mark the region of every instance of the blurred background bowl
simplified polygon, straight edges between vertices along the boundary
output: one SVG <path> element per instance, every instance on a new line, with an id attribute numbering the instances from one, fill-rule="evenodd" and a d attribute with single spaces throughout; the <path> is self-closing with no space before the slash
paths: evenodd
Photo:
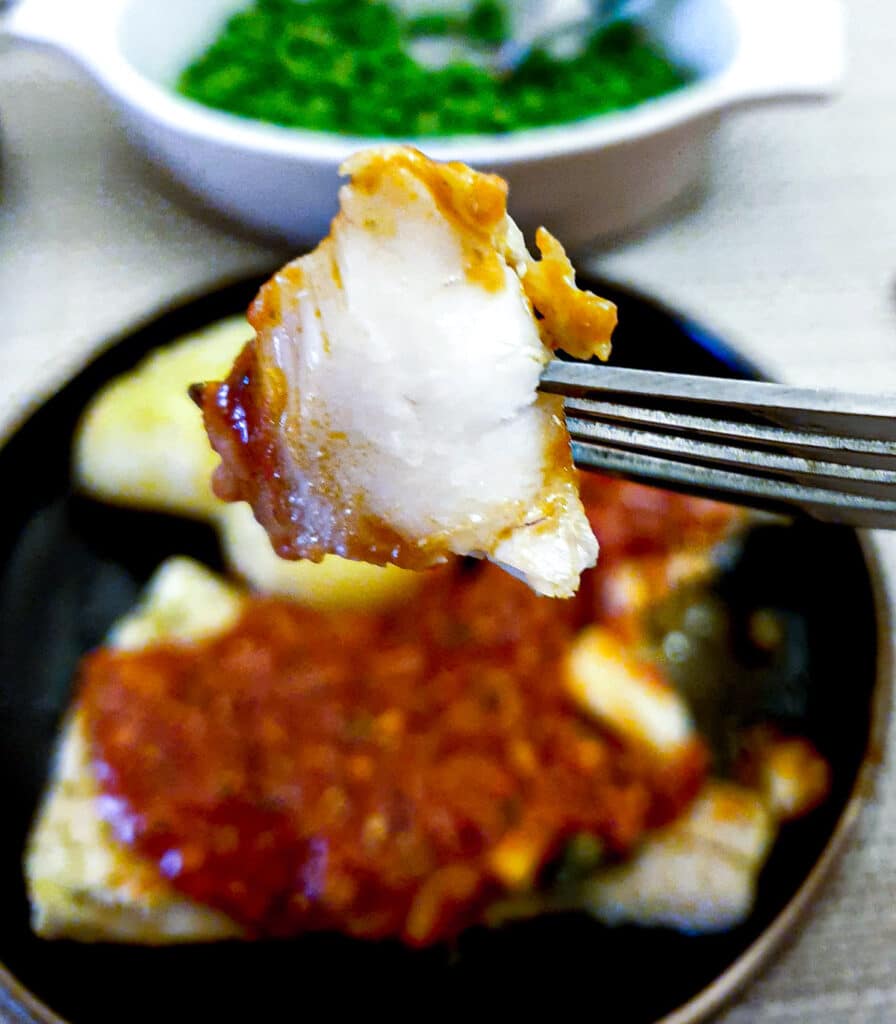
<path id="1" fill-rule="evenodd" d="M 694 80 L 677 91 L 620 113 L 602 114 L 566 125 L 490 135 L 413 140 L 433 158 L 458 160 L 504 175 L 511 185 L 511 212 L 528 234 L 543 222 L 572 250 L 625 231 L 655 215 L 697 182 L 705 165 L 709 141 L 721 115 L 738 107 L 771 100 L 824 97 L 834 91 L 842 73 L 844 43 L 841 0 L 682 0 L 677 4 L 661 4 L 644 25 L 672 60 L 692 70 Z M 123 0 L 19 0 L 4 14 L 0 29 L 7 36 L 55 46 L 83 64 L 107 90 L 121 112 L 129 136 L 181 182 L 214 208 L 262 233 L 296 244 L 315 241 L 325 234 L 334 210 L 339 162 L 372 139 L 280 127 L 218 112 L 175 94 L 174 84 L 180 71 L 213 40 L 229 16 L 247 5 L 248 0 Z"/>

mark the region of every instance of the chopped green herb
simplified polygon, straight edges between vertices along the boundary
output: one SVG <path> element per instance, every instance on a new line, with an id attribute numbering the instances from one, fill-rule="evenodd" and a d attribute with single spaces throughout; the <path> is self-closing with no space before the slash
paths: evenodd
<path id="1" fill-rule="evenodd" d="M 470 39 L 489 44 L 499 44 L 505 41 L 509 32 L 509 20 L 507 11 L 502 3 L 492 0 L 479 0 L 473 6 L 469 14 L 467 24 L 467 34 Z"/>
<path id="2" fill-rule="evenodd" d="M 430 136 L 505 133 L 525 128 L 564 123 L 605 112 L 627 108 L 678 88 L 687 82 L 687 73 L 670 61 L 636 24 L 620 23 L 593 34 L 580 55 L 565 61 L 535 50 L 515 73 L 502 79 L 476 64 L 458 61 L 438 70 L 421 66 L 409 55 L 408 44 L 420 36 L 452 36 L 478 47 L 498 44 L 508 36 L 508 8 L 498 0 L 477 0 L 465 14 L 432 11 L 410 18 L 380 0 L 260 0 L 231 17 L 216 40 L 180 74 L 177 91 L 207 106 L 250 118 L 283 125 L 363 136 Z"/>

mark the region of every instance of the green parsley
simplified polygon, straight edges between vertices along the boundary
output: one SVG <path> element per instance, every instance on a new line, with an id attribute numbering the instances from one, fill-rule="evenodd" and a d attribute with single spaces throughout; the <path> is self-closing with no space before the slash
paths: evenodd
<path id="1" fill-rule="evenodd" d="M 471 62 L 458 61 L 439 69 L 426 68 L 413 59 L 407 46 L 421 36 L 454 36 L 475 46 L 499 44 L 508 33 L 507 8 L 497 0 L 480 0 L 462 14 L 435 11 L 409 18 L 381 0 L 259 0 L 230 18 L 216 40 L 182 72 L 176 87 L 181 94 L 215 109 L 279 125 L 361 136 L 405 137 L 503 133 L 540 126 L 560 124 L 633 106 L 681 87 L 689 78 L 633 23 L 620 23 L 593 34 L 580 55 L 564 61 L 536 49 L 514 74 L 502 79 Z"/>

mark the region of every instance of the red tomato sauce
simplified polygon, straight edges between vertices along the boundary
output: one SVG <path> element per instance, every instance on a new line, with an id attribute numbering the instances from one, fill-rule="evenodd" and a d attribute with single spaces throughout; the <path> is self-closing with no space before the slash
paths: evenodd
<path id="1" fill-rule="evenodd" d="M 226 912 L 252 935 L 285 936 L 322 928 L 368 938 L 394 936 L 419 946 L 447 938 L 480 919 L 485 905 L 510 887 L 536 885 L 542 871 L 575 833 L 591 832 L 614 853 L 625 854 L 645 831 L 676 816 L 693 797 L 705 776 L 706 754 L 698 742 L 673 772 L 605 732 L 566 697 L 560 663 L 575 630 L 595 617 L 593 585 L 572 601 L 545 600 L 491 564 L 460 562 L 429 573 L 412 604 L 379 614 L 314 612 L 282 599 L 249 598 L 241 619 L 223 635 L 192 645 L 161 645 L 134 653 L 98 648 L 81 665 L 81 697 L 94 759 L 106 814 L 119 839 L 158 865 L 160 873 L 185 895 Z M 607 564 L 641 549 L 654 555 L 682 539 L 669 524 L 712 531 L 727 521 L 717 507 L 602 479 L 590 501 Z M 628 515 L 616 515 L 617 503 L 628 503 Z"/>

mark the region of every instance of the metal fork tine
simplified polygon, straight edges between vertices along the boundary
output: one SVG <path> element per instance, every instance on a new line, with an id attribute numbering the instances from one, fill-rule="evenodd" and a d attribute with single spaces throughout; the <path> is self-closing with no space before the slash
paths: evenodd
<path id="1" fill-rule="evenodd" d="M 745 441 L 815 458 L 823 458 L 832 462 L 845 461 L 855 465 L 877 466 L 883 469 L 896 466 L 896 442 L 869 438 L 791 429 L 686 413 L 613 402 L 571 397 L 565 400 L 566 416 L 575 415 L 598 421 L 627 423 L 633 426 L 672 431 L 676 433 L 731 440 L 741 443 Z"/>
<path id="2" fill-rule="evenodd" d="M 541 376 L 540 390 L 572 397 L 606 397 L 612 394 L 634 397 L 640 404 L 659 400 L 709 405 L 758 415 L 771 422 L 803 429 L 846 434 L 881 440 L 896 440 L 896 395 L 854 394 L 832 389 L 804 388 L 761 382 L 639 370 L 556 360 L 547 365 Z"/>
<path id="3" fill-rule="evenodd" d="M 643 453 L 602 447 L 573 440 L 572 450 L 575 463 L 580 467 L 625 477 L 704 497 L 710 497 L 777 511 L 791 511 L 796 505 L 821 520 L 860 527 L 893 529 L 896 524 L 896 501 L 820 489 L 796 483 L 760 477 L 717 467 L 690 464 Z"/>
<path id="4" fill-rule="evenodd" d="M 722 443 L 599 421 L 567 417 L 567 426 L 573 440 L 653 454 L 682 461 L 720 465 L 766 476 L 783 477 L 815 488 L 883 498 L 896 495 L 896 460 L 890 460 L 895 469 L 884 470 L 810 459 L 795 454 L 764 451 L 750 446 L 749 439 Z"/>
<path id="5" fill-rule="evenodd" d="M 783 511 L 797 506 L 820 519 L 858 526 L 896 529 L 896 396 L 859 394 L 748 381 L 663 373 L 552 360 L 542 374 L 540 390 L 563 395 L 576 464 L 695 494 Z"/>

